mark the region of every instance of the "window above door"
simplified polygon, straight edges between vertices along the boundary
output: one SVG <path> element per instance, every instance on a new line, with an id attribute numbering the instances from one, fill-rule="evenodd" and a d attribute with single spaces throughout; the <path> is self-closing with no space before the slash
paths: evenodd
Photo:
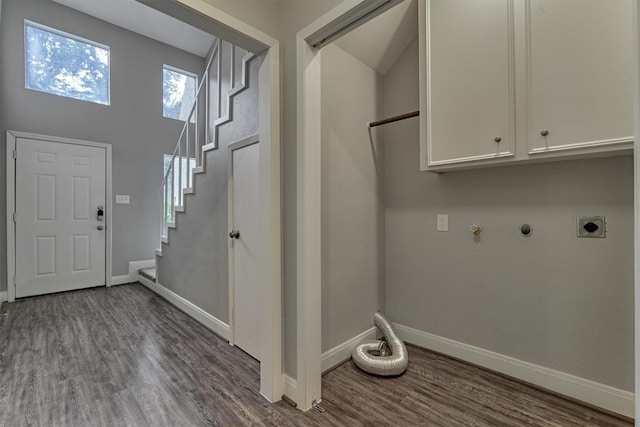
<path id="1" fill-rule="evenodd" d="M 110 105 L 110 50 L 108 46 L 73 35 L 31 21 L 25 20 L 25 88 L 57 95 L 106 105 Z"/>

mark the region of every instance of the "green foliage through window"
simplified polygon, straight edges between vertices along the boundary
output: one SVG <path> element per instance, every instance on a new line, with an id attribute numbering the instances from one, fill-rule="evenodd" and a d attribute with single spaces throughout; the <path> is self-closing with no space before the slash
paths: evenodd
<path id="1" fill-rule="evenodd" d="M 163 70 L 163 116 L 166 117 L 186 121 L 194 104 L 196 92 L 197 77 L 193 74 L 164 65 Z"/>
<path id="2" fill-rule="evenodd" d="M 25 75 L 27 88 L 57 95 L 108 105 L 110 104 L 110 52 L 108 47 L 25 20 Z"/>

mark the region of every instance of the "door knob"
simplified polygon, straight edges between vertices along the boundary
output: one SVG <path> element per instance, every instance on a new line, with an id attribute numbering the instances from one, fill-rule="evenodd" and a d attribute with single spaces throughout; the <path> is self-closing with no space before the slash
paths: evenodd
<path id="1" fill-rule="evenodd" d="M 229 233 L 229 237 L 233 239 L 239 239 L 240 235 L 240 234 L 239 230 L 231 230 Z"/>
<path id="2" fill-rule="evenodd" d="M 102 225 L 98 225 L 97 228 L 99 230 L 103 230 L 104 227 Z"/>

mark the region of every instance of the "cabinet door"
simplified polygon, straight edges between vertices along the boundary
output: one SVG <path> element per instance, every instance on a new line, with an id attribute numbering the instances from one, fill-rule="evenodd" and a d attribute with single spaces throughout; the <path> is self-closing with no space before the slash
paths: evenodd
<path id="1" fill-rule="evenodd" d="M 427 0 L 425 33 L 426 39 L 427 154 L 428 166 L 434 166 L 499 158 L 514 155 L 514 71 L 513 4 L 511 0 Z"/>
<path id="2" fill-rule="evenodd" d="M 528 0 L 526 10 L 527 15 L 528 105 L 529 111 L 528 142 L 530 154 L 605 147 L 611 148 L 633 140 L 633 17 L 631 0 Z"/>

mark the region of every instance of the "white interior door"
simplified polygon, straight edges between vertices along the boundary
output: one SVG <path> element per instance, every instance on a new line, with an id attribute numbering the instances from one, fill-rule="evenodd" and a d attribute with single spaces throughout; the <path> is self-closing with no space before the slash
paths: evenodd
<path id="1" fill-rule="evenodd" d="M 256 359 L 260 360 L 260 320 L 259 281 L 258 270 L 260 239 L 259 214 L 260 210 L 259 201 L 259 146 L 257 143 L 231 150 L 231 176 L 230 195 L 232 207 L 230 221 L 232 231 L 230 235 L 231 241 L 231 251 L 230 256 L 231 264 L 232 318 L 232 329 L 234 344 L 242 349 Z M 238 232 L 233 237 L 234 230 Z"/>
<path id="2" fill-rule="evenodd" d="M 16 143 L 16 240 L 16 298 L 105 285 L 106 225 L 105 216 L 98 218 L 99 206 L 105 214 L 106 188 L 106 153 L 104 148 L 23 138 L 17 138 Z"/>

